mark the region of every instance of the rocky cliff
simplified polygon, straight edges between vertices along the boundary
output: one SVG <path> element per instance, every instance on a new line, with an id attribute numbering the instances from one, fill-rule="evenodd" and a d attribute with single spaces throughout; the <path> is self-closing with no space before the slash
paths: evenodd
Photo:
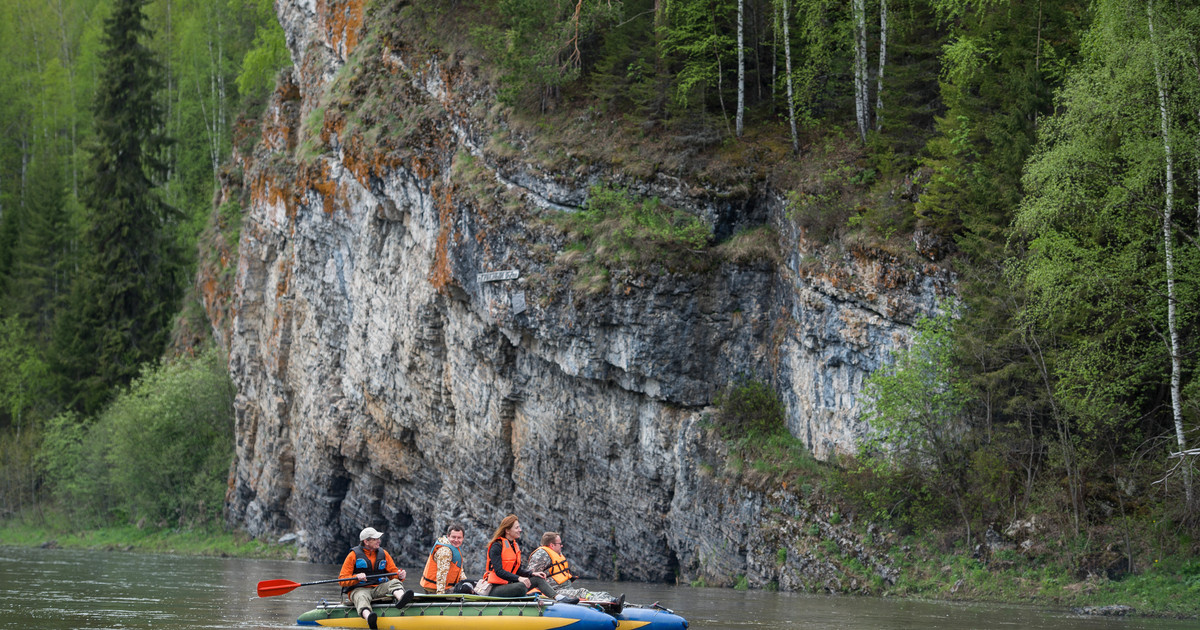
<path id="1" fill-rule="evenodd" d="M 452 520 L 466 523 L 469 571 L 480 572 L 483 542 L 505 513 L 517 513 L 531 542 L 544 530 L 562 531 L 571 560 L 589 574 L 640 580 L 701 579 L 719 585 L 744 574 L 751 585 L 848 590 L 844 574 L 812 545 L 826 539 L 882 577 L 891 572 L 877 553 L 848 537 L 797 490 L 731 482 L 722 472 L 723 446 L 704 421 L 715 394 L 741 374 L 769 382 L 783 397 L 789 430 L 822 459 L 852 451 L 864 428 L 857 399 L 865 378 L 908 338 L 915 318 L 934 309 L 951 285 L 945 272 L 865 250 L 817 248 L 789 218 L 784 197 L 769 181 L 756 181 L 735 195 L 661 173 L 635 178 L 608 164 L 556 173 L 492 141 L 505 122 L 486 83 L 462 59 L 446 58 L 405 36 L 399 7 L 365 6 L 363 0 L 279 0 L 276 6 L 295 65 L 279 81 L 254 152 L 238 154 L 224 192 L 241 187 L 247 198 L 230 298 L 207 288 L 207 307 L 230 351 L 230 370 L 237 387 L 237 456 L 228 498 L 230 522 L 263 537 L 298 531 L 302 551 L 315 561 L 338 562 L 363 525 L 385 531 L 385 544 L 406 567 L 421 563 L 434 536 Z M 700 271 L 659 266 L 604 276 L 604 285 L 582 292 L 558 262 L 565 240 L 544 217 L 580 208 L 592 183 L 611 181 L 704 219 L 722 239 L 738 228 L 766 224 L 777 238 L 778 257 L 745 262 L 717 259 Z"/>

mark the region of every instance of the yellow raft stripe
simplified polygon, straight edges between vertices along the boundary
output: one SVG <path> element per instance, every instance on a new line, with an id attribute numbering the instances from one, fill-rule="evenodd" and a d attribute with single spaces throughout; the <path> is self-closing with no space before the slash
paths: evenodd
<path id="1" fill-rule="evenodd" d="M 465 627 L 475 626 L 492 630 L 551 630 L 573 624 L 577 619 L 551 617 L 486 616 L 463 617 L 459 616 L 408 616 L 404 617 L 379 617 L 376 626 L 381 630 L 459 630 Z M 350 628 L 368 628 L 366 620 L 361 618 L 351 618 L 319 620 L 315 622 L 322 626 Z M 628 626 L 633 629 L 639 626 Z"/>
<path id="2" fill-rule="evenodd" d="M 634 630 L 650 624 L 652 622 L 646 621 L 624 620 L 618 620 L 617 630 Z"/>

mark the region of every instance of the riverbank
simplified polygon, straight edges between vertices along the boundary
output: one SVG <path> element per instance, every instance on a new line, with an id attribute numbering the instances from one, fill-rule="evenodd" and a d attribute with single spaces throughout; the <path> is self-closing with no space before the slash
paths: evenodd
<path id="1" fill-rule="evenodd" d="M 982 560 L 967 554 L 943 554 L 918 543 L 905 553 L 897 554 L 900 576 L 895 585 L 881 590 L 878 595 L 952 601 L 1020 604 L 1071 609 L 1129 607 L 1136 616 L 1185 619 L 1200 618 L 1200 562 L 1194 555 L 1180 555 L 1157 558 L 1134 574 L 1125 573 L 1111 579 L 1100 572 L 1082 576 L 1068 568 L 1071 562 L 1055 562 L 1052 554 L 1032 558 L 1013 551 L 995 553 Z"/>
<path id="2" fill-rule="evenodd" d="M 231 557 L 258 559 L 298 559 L 295 545 L 269 543 L 254 539 L 244 532 L 229 532 L 217 527 L 183 528 L 162 528 L 127 526 L 116 526 L 85 530 L 71 530 L 3 521 L 0 525 L 0 545 L 149 553 L 158 553 L 194 556 Z"/>
<path id="3" fill-rule="evenodd" d="M 1024 562 L 1014 554 L 999 554 L 985 563 L 963 555 L 941 555 L 919 543 L 903 554 L 900 577 L 895 584 L 875 591 L 876 596 L 969 602 L 989 602 L 1072 609 L 1089 607 L 1126 606 L 1133 609 L 1132 615 L 1186 619 L 1200 617 L 1200 561 L 1193 557 L 1163 557 L 1141 573 L 1116 580 L 1095 576 L 1080 580 L 1054 564 Z M 295 545 L 270 543 L 252 539 L 243 532 L 231 532 L 216 528 L 158 528 L 127 526 L 72 531 L 12 522 L 0 523 L 0 545 L 27 547 L 51 546 L 60 548 L 260 559 L 298 559 Z"/>

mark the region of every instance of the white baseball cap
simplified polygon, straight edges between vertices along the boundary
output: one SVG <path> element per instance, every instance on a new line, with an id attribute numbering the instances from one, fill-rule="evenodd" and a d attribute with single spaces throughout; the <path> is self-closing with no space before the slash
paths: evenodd
<path id="1" fill-rule="evenodd" d="M 361 531 L 360 536 L 360 541 L 364 541 L 368 539 L 374 539 L 383 537 L 381 533 L 373 528 L 367 527 Z"/>

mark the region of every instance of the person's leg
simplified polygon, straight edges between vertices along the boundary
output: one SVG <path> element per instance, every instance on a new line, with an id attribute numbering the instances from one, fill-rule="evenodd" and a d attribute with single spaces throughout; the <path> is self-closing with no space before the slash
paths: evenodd
<path id="1" fill-rule="evenodd" d="M 363 610 L 371 610 L 372 597 L 374 588 L 356 588 L 349 593 L 349 598 L 355 607 L 360 616 L 363 616 Z"/>
<path id="2" fill-rule="evenodd" d="M 375 586 L 372 593 L 373 597 L 381 599 L 395 596 L 394 593 L 398 591 L 402 592 L 405 588 L 402 581 L 396 579 L 392 579 L 384 583 Z"/>
<path id="3" fill-rule="evenodd" d="M 349 597 L 358 612 L 359 616 L 367 620 L 369 628 L 373 630 L 377 629 L 377 618 L 371 606 L 375 588 L 360 587 L 350 592 Z"/>
<path id="4" fill-rule="evenodd" d="M 415 595 L 412 591 L 405 589 L 402 581 L 396 579 L 392 579 L 385 583 L 374 587 L 372 595 L 378 599 L 383 599 L 392 598 L 398 607 L 403 607 L 410 603 Z"/>
<path id="5" fill-rule="evenodd" d="M 556 590 L 550 582 L 543 578 L 535 576 L 529 578 L 533 587 L 538 589 L 546 597 L 553 599 L 555 598 L 557 594 Z"/>
<path id="6" fill-rule="evenodd" d="M 506 584 L 493 586 L 489 595 L 496 597 L 520 597 L 526 595 L 528 591 L 523 583 L 517 582 Z"/>

